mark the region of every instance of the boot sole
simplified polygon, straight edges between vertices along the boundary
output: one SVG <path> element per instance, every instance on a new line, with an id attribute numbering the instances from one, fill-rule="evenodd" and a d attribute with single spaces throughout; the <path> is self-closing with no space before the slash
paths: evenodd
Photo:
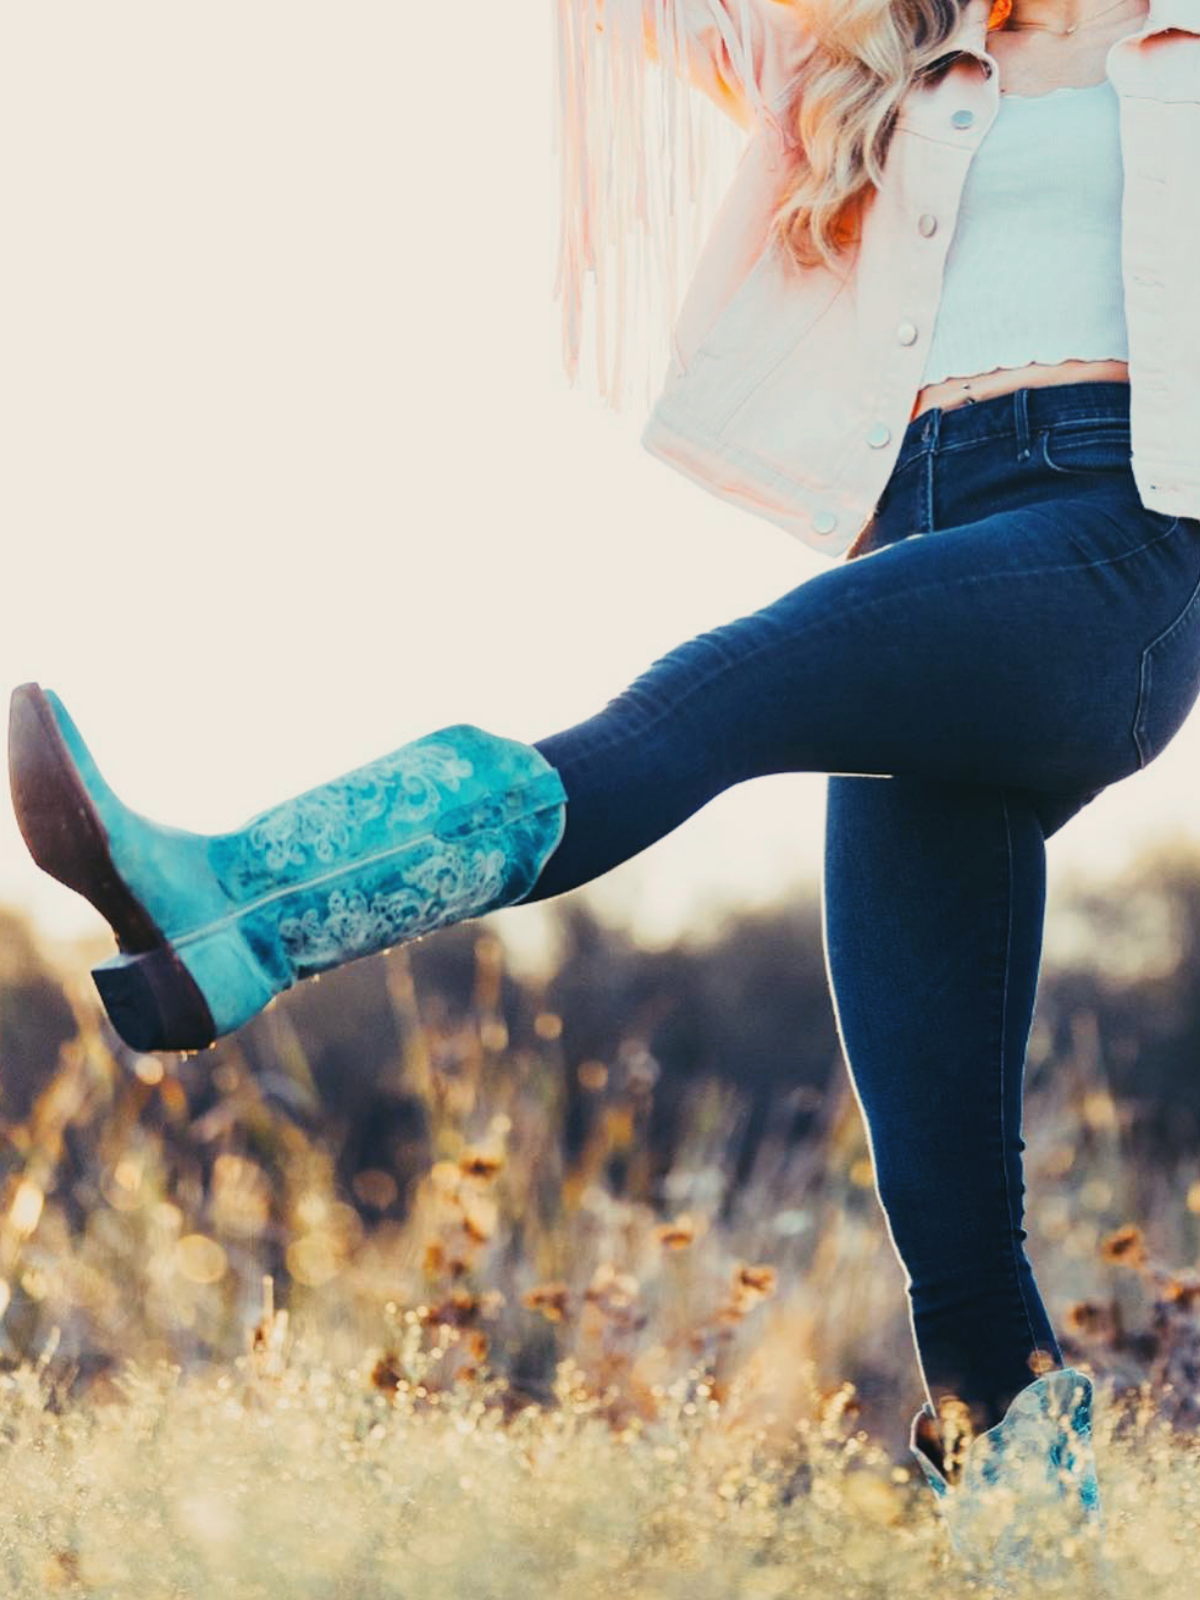
<path id="1" fill-rule="evenodd" d="M 24 684 L 12 691 L 9 727 L 9 768 L 12 799 L 19 829 L 34 861 L 42 870 L 88 900 L 113 929 L 121 955 L 91 972 L 102 1001 L 117 1033 L 131 1048 L 142 1051 L 203 1049 L 214 1042 L 217 1033 L 205 997 L 152 918 L 123 881 L 112 860 L 107 833 L 63 739 L 50 704 L 38 684 Z"/>

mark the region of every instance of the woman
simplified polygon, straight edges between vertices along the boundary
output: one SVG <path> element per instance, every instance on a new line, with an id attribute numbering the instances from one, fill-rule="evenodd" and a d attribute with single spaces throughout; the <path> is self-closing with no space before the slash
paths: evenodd
<path id="1" fill-rule="evenodd" d="M 61 702 L 32 684 L 14 691 L 10 729 L 11 788 L 23 835 L 40 866 L 90 899 L 112 924 L 121 952 L 94 973 L 114 1026 L 135 1049 L 195 1049 L 240 1026 L 294 981 L 470 916 L 567 892 L 639 853 L 732 784 L 782 770 L 829 773 L 824 903 L 828 967 L 844 1048 L 869 1132 L 879 1196 L 909 1283 L 913 1329 L 928 1399 L 912 1426 L 913 1451 L 945 1511 L 957 1549 L 993 1575 L 1055 1570 L 1027 1541 L 1039 1511 L 1052 1506 L 1094 1536 L 1098 1513 L 1086 1376 L 1066 1368 L 1022 1245 L 1021 1084 L 1041 953 L 1046 839 L 1098 793 L 1156 758 L 1200 694 L 1200 314 L 1193 293 L 1195 251 L 1165 243 L 1200 245 L 1200 203 L 1192 193 L 1200 39 L 1199 0 L 829 0 L 613 0 L 602 20 L 585 0 L 560 0 L 560 39 L 580 52 L 562 102 L 577 141 L 564 147 L 584 203 L 597 192 L 584 156 L 598 137 L 596 39 L 678 67 L 753 134 L 672 336 L 672 362 L 644 442 L 706 487 L 846 561 L 756 612 L 680 645 L 589 720 L 528 746 L 463 723 L 443 729 L 218 837 L 185 834 L 141 819 L 109 791 Z M 577 351 L 579 277 L 596 264 L 587 205 L 567 220 L 568 346 Z M 970 1423 L 962 1450 L 951 1449 L 954 1415 Z"/>

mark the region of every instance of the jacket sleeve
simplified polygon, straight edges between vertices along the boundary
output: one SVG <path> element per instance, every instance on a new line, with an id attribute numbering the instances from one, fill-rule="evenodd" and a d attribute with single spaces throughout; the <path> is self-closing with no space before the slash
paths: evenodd
<path id="1" fill-rule="evenodd" d="M 715 211 L 718 183 L 744 151 L 746 133 L 778 140 L 786 96 L 813 44 L 792 0 L 553 0 L 557 43 L 556 145 L 560 162 L 560 226 L 555 295 L 562 303 L 564 368 L 572 385 L 578 376 L 587 281 L 594 285 L 596 370 L 601 395 L 620 410 L 629 319 L 644 310 L 651 362 L 666 354 L 666 334 L 674 322 L 682 272 L 694 262 L 698 225 Z M 714 119 L 692 87 L 728 115 Z"/>

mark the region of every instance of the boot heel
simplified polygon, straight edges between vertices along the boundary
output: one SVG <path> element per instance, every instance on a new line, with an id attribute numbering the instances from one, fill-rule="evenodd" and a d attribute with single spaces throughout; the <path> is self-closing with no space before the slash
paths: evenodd
<path id="1" fill-rule="evenodd" d="M 112 1024 L 126 1044 L 138 1051 L 176 1051 L 204 1049 L 215 1041 L 216 1033 L 210 1010 L 197 984 L 170 948 L 164 946 L 145 954 L 116 956 L 93 969 L 92 976 Z"/>

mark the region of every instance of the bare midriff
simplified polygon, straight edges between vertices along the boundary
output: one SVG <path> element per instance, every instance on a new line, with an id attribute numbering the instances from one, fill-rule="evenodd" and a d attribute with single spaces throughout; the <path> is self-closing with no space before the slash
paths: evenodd
<path id="1" fill-rule="evenodd" d="M 953 378 L 922 388 L 915 402 L 910 421 L 932 408 L 953 409 L 970 401 L 981 401 L 1022 388 L 1093 381 L 1128 382 L 1128 363 L 1117 360 L 1070 360 L 1052 365 L 1032 364 L 1024 367 L 999 369 L 963 378 Z"/>

